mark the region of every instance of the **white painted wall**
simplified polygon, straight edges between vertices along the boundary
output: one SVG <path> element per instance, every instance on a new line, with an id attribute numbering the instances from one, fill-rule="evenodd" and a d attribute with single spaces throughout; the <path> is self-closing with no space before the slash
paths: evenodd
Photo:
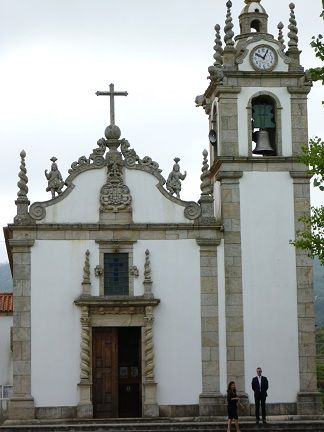
<path id="1" fill-rule="evenodd" d="M 85 250 L 90 249 L 90 264 L 93 256 L 98 256 L 97 250 L 98 246 L 92 241 L 60 241 L 36 241 L 31 250 L 31 333 L 32 337 L 31 346 L 31 392 L 37 407 L 46 406 L 74 406 L 79 402 L 78 393 L 80 354 L 80 309 L 74 305 L 74 301 L 81 293 L 81 286 L 85 256 Z M 92 277 L 92 282 L 96 285 L 96 279 Z"/>
<path id="2" fill-rule="evenodd" d="M 286 88 L 272 87 L 242 87 L 240 94 L 238 96 L 238 130 L 240 131 L 239 136 L 239 152 L 240 156 L 248 156 L 248 125 L 247 108 L 249 100 L 260 91 L 269 92 L 275 95 L 280 101 L 282 108 L 281 113 L 282 135 L 282 156 L 292 156 L 292 134 L 291 127 L 284 127 L 291 124 L 291 102 L 290 95 Z"/>
<path id="3" fill-rule="evenodd" d="M 195 240 L 181 240 L 155 241 L 139 241 L 134 244 L 134 262 L 141 262 L 147 248 L 150 252 L 150 258 L 152 271 L 153 289 L 154 295 L 162 301 L 155 309 L 154 334 L 155 368 L 155 379 L 157 383 L 157 396 L 158 404 L 166 405 L 171 404 L 197 404 L 202 390 L 201 341 L 200 284 L 200 263 L 199 248 Z M 141 272 L 137 282 L 142 283 L 143 277 L 143 272 Z"/>
<path id="4" fill-rule="evenodd" d="M 293 182 L 288 172 L 263 173 L 259 172 L 245 173 L 240 182 L 242 252 L 244 324 L 245 386 L 251 402 L 254 394 L 251 389 L 251 380 L 257 366 L 262 367 L 264 374 L 269 380 L 269 395 L 268 402 L 295 402 L 299 386 L 298 336 L 295 248 L 289 244 L 289 240 L 294 238 Z"/>
<path id="5" fill-rule="evenodd" d="M 250 62 L 250 53 L 254 47 L 255 47 L 261 44 L 265 44 L 273 47 L 277 53 L 278 53 L 279 49 L 278 45 L 270 42 L 266 40 L 259 40 L 257 41 L 249 44 L 247 48 L 249 51 L 248 55 L 246 56 L 241 64 L 238 64 L 238 67 L 239 71 L 255 71 Z M 278 56 L 278 61 L 276 67 L 272 70 L 275 72 L 287 72 L 289 67 L 280 56 L 279 53 Z"/>
<path id="6" fill-rule="evenodd" d="M 107 168 L 86 171 L 80 174 L 73 180 L 74 188 L 64 199 L 56 204 L 46 207 L 46 217 L 37 223 L 99 223 L 99 209 L 100 205 L 99 200 L 101 187 L 105 184 L 106 178 Z M 157 189 L 156 185 L 159 181 L 152 175 L 143 171 L 124 169 L 124 179 L 131 192 L 132 199 L 133 219 L 135 223 L 192 223 L 184 217 L 184 207 L 177 204 L 169 200 Z"/>
<path id="7" fill-rule="evenodd" d="M 130 189 L 133 201 L 132 205 L 133 211 L 133 219 L 134 223 L 193 223 L 184 217 L 184 207 L 173 202 L 166 198 L 157 188 L 158 181 L 152 174 L 137 170 L 125 170 L 125 181 Z"/>
<path id="8" fill-rule="evenodd" d="M 68 196 L 56 204 L 46 207 L 46 217 L 37 223 L 99 223 L 99 202 L 100 190 L 106 181 L 107 168 L 105 168 L 86 171 L 80 174 L 73 180 L 74 188 Z"/>
<path id="9" fill-rule="evenodd" d="M 13 325 L 13 317 L 9 315 L 0 314 L 0 385 L 12 385 L 12 353 L 10 349 L 10 329 Z"/>

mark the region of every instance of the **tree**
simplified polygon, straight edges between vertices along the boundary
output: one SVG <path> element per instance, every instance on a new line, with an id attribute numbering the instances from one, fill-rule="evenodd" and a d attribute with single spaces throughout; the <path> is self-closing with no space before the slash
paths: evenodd
<path id="1" fill-rule="evenodd" d="M 311 207 L 311 215 L 302 217 L 299 220 L 305 224 L 305 231 L 297 231 L 297 239 L 293 243 L 296 247 L 307 251 L 310 257 L 318 257 L 322 265 L 324 265 L 324 205 L 317 207 Z M 302 154 L 300 157 L 300 161 L 309 166 L 308 172 L 314 176 L 313 181 L 313 186 L 318 188 L 324 192 L 324 143 L 321 138 L 316 137 L 309 141 L 309 146 L 305 145 L 302 149 Z M 317 37 L 313 36 L 311 44 L 315 52 L 315 56 L 324 62 L 324 48 L 323 37 L 320 33 Z M 308 71 L 309 75 L 313 81 L 317 81 L 321 80 L 324 86 L 324 66 L 313 68 Z M 324 21 L 324 0 L 322 0 L 322 11 L 321 16 Z"/>

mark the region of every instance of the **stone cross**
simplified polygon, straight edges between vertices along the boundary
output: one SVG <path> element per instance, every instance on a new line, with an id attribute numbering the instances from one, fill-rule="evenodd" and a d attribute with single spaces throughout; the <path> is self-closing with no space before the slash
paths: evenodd
<path id="1" fill-rule="evenodd" d="M 117 96 L 126 96 L 128 95 L 127 91 L 123 92 L 114 91 L 114 85 L 112 82 L 109 86 L 110 91 L 97 91 L 96 94 L 97 96 L 102 95 L 106 96 L 110 96 L 110 123 L 111 125 L 115 125 L 115 114 L 114 97 Z"/>

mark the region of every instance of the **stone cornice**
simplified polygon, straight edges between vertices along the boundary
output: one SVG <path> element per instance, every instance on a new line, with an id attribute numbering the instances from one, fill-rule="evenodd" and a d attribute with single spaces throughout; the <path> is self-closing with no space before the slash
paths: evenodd
<path id="1" fill-rule="evenodd" d="M 307 180 L 307 182 L 311 179 L 313 175 L 309 173 L 306 171 L 290 171 L 290 175 L 293 179 L 300 180 Z"/>
<path id="2" fill-rule="evenodd" d="M 137 308 L 139 307 L 144 308 L 148 306 L 156 306 L 160 303 L 160 299 L 150 298 L 146 298 L 143 296 L 132 297 L 122 296 L 111 297 L 101 296 L 81 296 L 73 302 L 78 306 L 90 306 L 93 308 L 101 308 L 103 307 L 107 309 L 124 308 Z"/>
<path id="3" fill-rule="evenodd" d="M 121 239 L 115 238 L 117 239 L 110 239 L 104 240 L 98 239 L 100 240 L 95 240 L 96 243 L 100 245 L 105 245 L 109 244 L 114 245 L 114 244 L 125 245 L 131 245 L 137 242 L 137 240 L 129 240 Z"/>
<path id="4" fill-rule="evenodd" d="M 239 94 L 241 91 L 242 87 L 236 86 L 218 86 L 216 93 L 215 91 L 215 96 L 220 97 L 227 97 L 228 95 L 232 95 Z"/>
<path id="5" fill-rule="evenodd" d="M 219 156 L 214 162 L 210 169 L 211 176 L 215 176 L 219 172 L 221 167 L 229 164 L 237 166 L 238 168 L 244 164 L 251 164 L 251 168 L 254 165 L 267 165 L 271 166 L 276 167 L 280 164 L 287 167 L 287 171 L 289 171 L 289 164 L 291 167 L 290 169 L 297 164 L 301 165 L 296 157 L 269 156 L 263 157 L 230 156 Z M 244 167 L 244 171 L 247 171 L 246 167 Z M 233 171 L 233 169 L 228 169 L 228 171 Z M 242 168 L 239 169 L 234 171 L 242 170 Z M 272 169 L 268 169 L 269 172 Z"/>
<path id="6" fill-rule="evenodd" d="M 287 91 L 291 94 L 293 95 L 296 94 L 301 95 L 299 94 L 307 95 L 311 90 L 312 85 L 310 82 L 309 85 L 305 85 L 301 87 L 298 86 L 298 87 L 293 86 L 287 87 Z"/>
<path id="7" fill-rule="evenodd" d="M 29 248 L 33 246 L 35 242 L 35 240 L 33 239 L 9 239 L 9 244 L 11 248 Z"/>
<path id="8" fill-rule="evenodd" d="M 197 239 L 196 240 L 197 244 L 202 247 L 216 247 L 220 245 L 221 239 L 214 239 L 216 240 L 210 239 L 205 239 L 199 238 Z"/>
<path id="9" fill-rule="evenodd" d="M 101 224 L 97 223 L 91 224 L 73 224 L 64 223 L 60 224 L 38 224 L 31 226 L 18 226 L 14 224 L 9 224 L 8 228 L 14 232 L 23 231 L 28 231 L 29 233 L 47 231 L 89 231 L 93 232 L 122 231 L 159 231 L 163 230 L 170 231 L 182 230 L 189 231 L 197 231 L 211 228 L 211 225 L 185 223 L 181 224 L 164 223 L 156 224 L 143 224 L 139 223 L 129 224 Z M 214 229 L 221 226 L 218 224 L 214 224 Z M 113 239 L 108 239 L 108 241 L 118 241 Z M 131 240 L 123 240 L 127 242 Z"/>

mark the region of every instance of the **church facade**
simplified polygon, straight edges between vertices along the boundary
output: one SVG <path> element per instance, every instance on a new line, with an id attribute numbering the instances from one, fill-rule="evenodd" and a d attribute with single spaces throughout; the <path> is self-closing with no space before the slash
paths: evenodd
<path id="1" fill-rule="evenodd" d="M 225 415 L 225 395 L 228 381 L 234 380 L 243 399 L 244 414 L 253 413 L 252 377 L 257 366 L 261 365 L 270 382 L 268 402 L 269 414 L 317 414 L 322 411 L 316 380 L 312 264 L 303 251 L 296 250 L 290 243 L 300 226 L 299 217 L 309 212 L 309 176 L 305 167 L 296 158 L 307 141 L 307 96 L 311 86 L 300 63 L 294 5 L 290 3 L 289 41 L 286 49 L 280 23 L 277 39 L 267 32 L 268 16 L 260 0 L 247 0 L 239 17 L 240 33 L 234 38 L 230 0 L 227 5 L 224 46 L 220 34 L 220 26 L 216 25 L 214 64 L 209 69 L 210 86 L 195 100 L 208 114 L 210 151 L 202 151 L 201 198 L 197 203 L 180 200 L 181 184 L 185 177 L 177 159 L 167 180 L 162 176 L 159 165 L 148 156 L 141 158 L 122 135 L 114 119 L 114 96 L 127 96 L 110 86 L 110 92 L 96 92 L 111 98 L 111 121 L 92 153 L 72 163 L 67 179 L 63 180 L 54 157 L 50 171 L 46 173 L 51 200 L 30 204 L 28 198 L 26 154 L 21 152 L 16 215 L 14 222 L 5 229 L 14 281 L 13 366 L 13 395 L 9 403 L 9 419 L 69 417 L 132 417 Z"/>

